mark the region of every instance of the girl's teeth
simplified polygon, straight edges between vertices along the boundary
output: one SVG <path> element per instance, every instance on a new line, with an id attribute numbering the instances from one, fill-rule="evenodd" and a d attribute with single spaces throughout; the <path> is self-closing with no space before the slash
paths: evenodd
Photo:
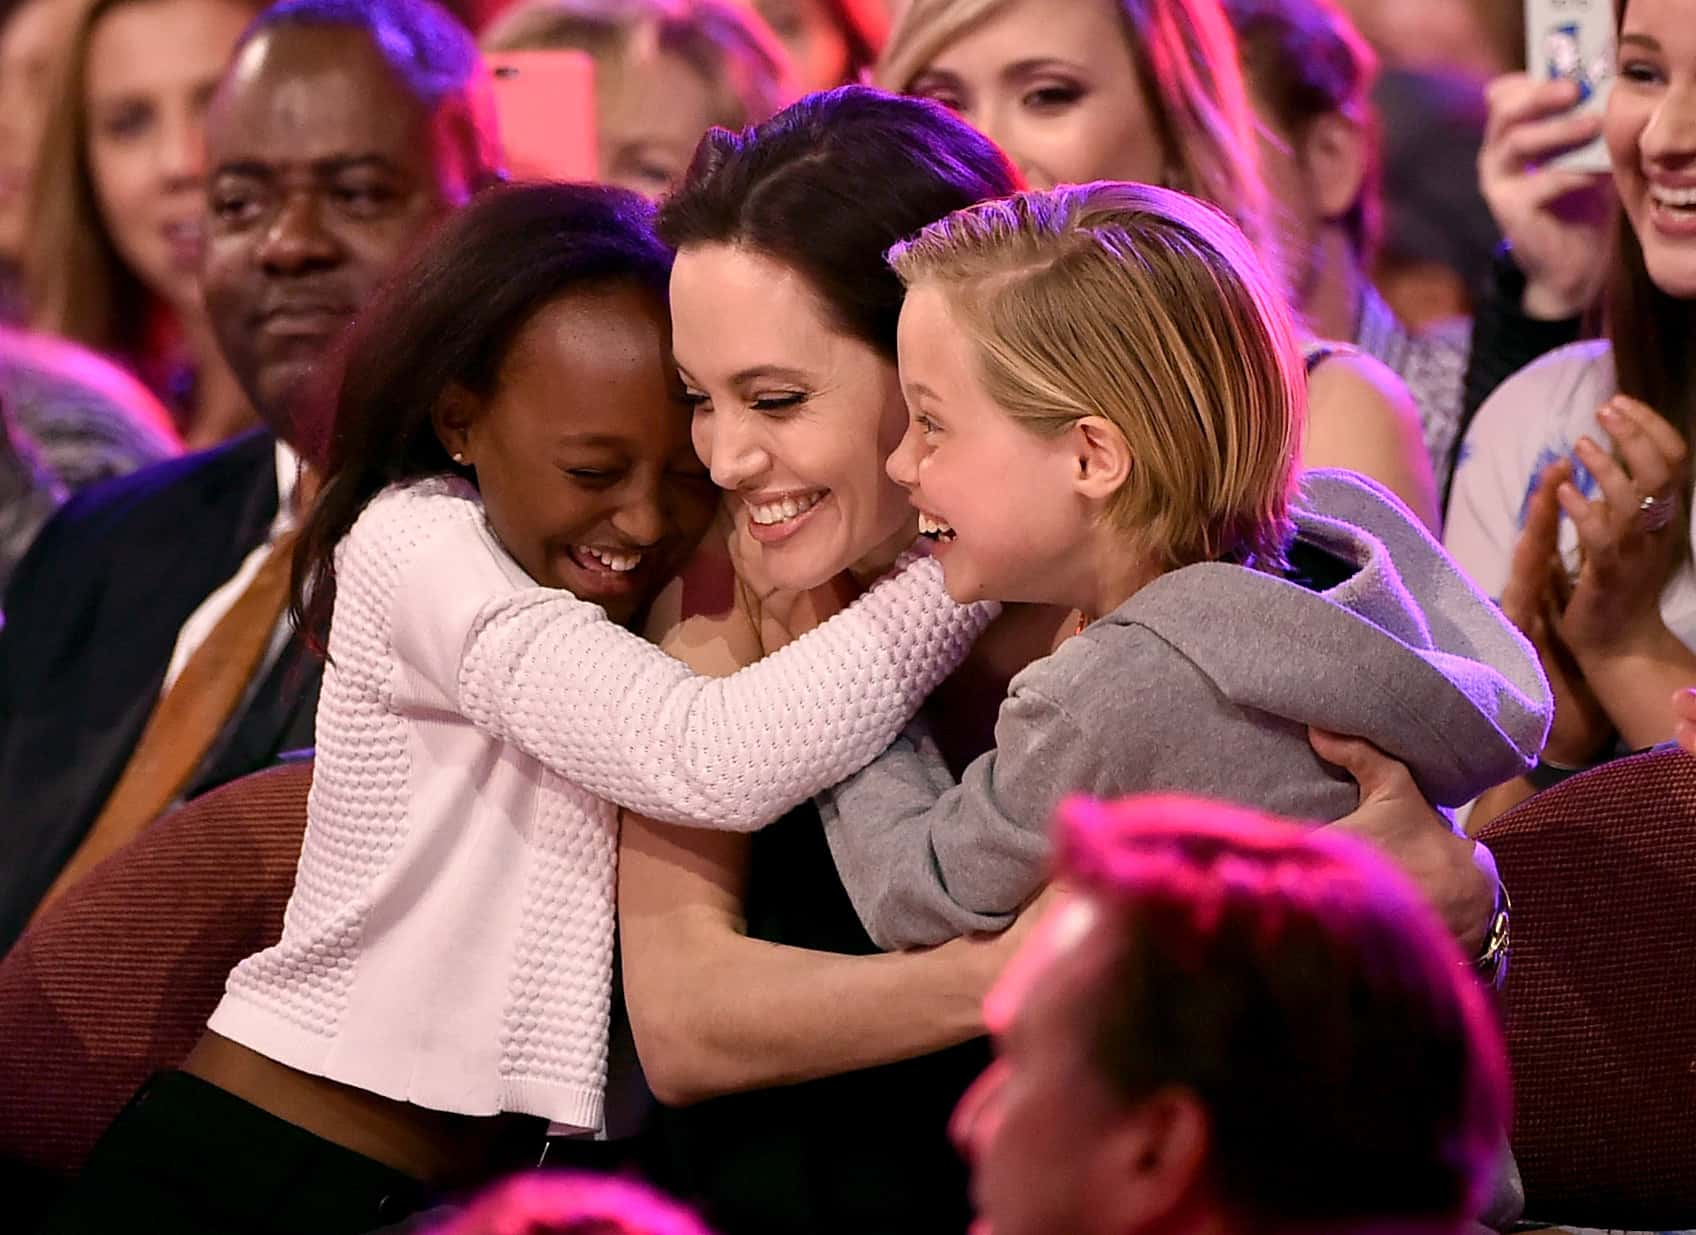
<path id="1" fill-rule="evenodd" d="M 1659 204 L 1677 208 L 1687 208 L 1696 207 L 1696 187 L 1678 188 L 1656 186 L 1651 188 L 1651 194 Z"/>
<path id="2" fill-rule="evenodd" d="M 786 498 L 778 502 L 749 506 L 750 517 L 754 523 L 762 525 L 771 525 L 795 518 L 809 510 L 821 500 L 824 494 L 820 492 L 807 495 L 797 498 Z"/>
<path id="3" fill-rule="evenodd" d="M 632 553 L 616 553 L 583 546 L 580 552 L 611 570 L 622 573 L 632 570 L 640 562 L 641 556 L 640 552 Z"/>
<path id="4" fill-rule="evenodd" d="M 919 516 L 919 529 L 922 535 L 935 537 L 952 536 L 955 530 L 948 524 L 928 514 L 921 512 Z"/>

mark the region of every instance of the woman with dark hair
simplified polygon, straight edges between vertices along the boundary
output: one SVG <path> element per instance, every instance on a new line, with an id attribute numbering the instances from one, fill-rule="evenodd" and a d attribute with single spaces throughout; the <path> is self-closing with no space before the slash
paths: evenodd
<path id="1" fill-rule="evenodd" d="M 715 529 L 687 577 L 657 601 L 648 630 L 695 667 L 723 673 L 761 655 L 799 614 L 826 614 L 882 572 L 918 531 L 909 497 L 885 469 L 909 422 L 896 368 L 896 332 L 905 290 L 882 256 L 895 244 L 958 209 L 1015 191 L 1018 178 L 1000 151 L 956 116 L 929 102 L 851 87 L 805 99 L 749 134 L 712 133 L 660 217 L 661 234 L 679 249 L 672 282 L 673 349 L 695 410 L 694 443 L 727 497 L 728 529 Z M 880 955 L 851 903 L 811 806 L 748 839 L 627 817 L 621 846 L 619 903 L 626 997 L 644 1070 L 668 1109 L 660 1116 L 678 1188 L 702 1203 L 715 1225 L 739 1232 L 962 1232 L 970 1219 L 963 1172 L 944 1135 L 949 1110 L 984 1062 L 980 1002 L 1002 959 L 987 939 L 958 938 L 930 951 Z M 1009 676 L 1074 630 L 1078 615 L 1031 609 L 1007 612 L 927 712 L 956 767 L 987 747 Z M 1431 844 L 1428 889 L 1436 898 L 1477 903 L 1472 846 L 1444 832 L 1419 836 Z M 1385 839 L 1393 850 L 1411 842 L 1406 829 Z"/>
<path id="2" fill-rule="evenodd" d="M 1621 8 L 1618 74 L 1602 123 L 1621 207 L 1605 299 L 1606 338 L 1559 349 L 1515 375 L 1485 403 L 1465 440 L 1455 477 L 1446 545 L 1537 646 L 1557 697 L 1554 724 L 1538 771 L 1481 799 L 1472 824 L 1613 751 L 1651 746 L 1675 736 L 1672 690 L 1696 682 L 1696 563 L 1692 563 L 1690 445 L 1696 427 L 1696 359 L 1690 347 L 1696 324 L 1696 214 L 1690 206 L 1689 168 L 1696 155 L 1696 108 L 1686 87 L 1696 78 L 1696 36 L 1684 7 L 1666 0 L 1630 0 Z"/>
<path id="3" fill-rule="evenodd" d="M 924 559 L 872 589 L 861 602 L 742 676 L 710 683 L 626 630 L 696 545 L 717 498 L 693 454 L 668 349 L 665 290 L 671 255 L 652 233 L 649 207 L 630 192 L 585 186 L 534 185 L 491 191 L 447 222 L 408 277 L 364 320 L 343 375 L 322 490 L 297 548 L 295 613 L 311 633 L 329 632 L 307 830 L 280 941 L 239 964 L 184 1071 L 159 1075 L 108 1130 L 53 1231 L 116 1229 L 138 1212 L 177 1232 L 266 1229 L 350 1233 L 394 1221 L 436 1186 L 484 1174 L 507 1115 L 532 1115 L 581 1133 L 601 1127 L 610 1003 L 617 803 L 721 828 L 754 828 L 878 754 L 959 656 L 988 615 L 947 602 L 935 564 Z M 309 1198 L 287 1215 L 271 1209 L 281 1192 Z"/>

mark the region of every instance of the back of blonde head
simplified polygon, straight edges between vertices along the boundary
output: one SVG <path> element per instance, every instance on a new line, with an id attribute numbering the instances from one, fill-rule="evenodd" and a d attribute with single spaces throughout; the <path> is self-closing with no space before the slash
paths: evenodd
<path id="1" fill-rule="evenodd" d="M 1110 3 L 1117 9 L 1133 63 L 1168 163 L 1167 185 L 1215 203 L 1235 221 L 1261 254 L 1269 270 L 1280 270 L 1268 218 L 1269 198 L 1260 172 L 1254 118 L 1242 76 L 1235 38 L 1218 0 L 1062 0 L 1067 3 Z M 896 25 L 875 70 L 876 84 L 892 92 L 906 93 L 921 74 L 958 39 L 1007 8 L 1015 0 L 913 0 Z"/>
<path id="2" fill-rule="evenodd" d="M 1104 417 L 1125 437 L 1132 459 L 1132 471 L 1109 513 L 1164 569 L 1223 558 L 1274 570 L 1284 564 L 1306 400 L 1305 374 L 1284 300 L 1239 229 L 1219 211 L 1188 196 L 1158 187 L 1104 182 L 1022 194 L 955 212 L 892 251 L 890 261 L 907 286 L 937 285 L 978 352 L 981 377 L 992 400 L 1032 432 L 1052 438 L 1084 417 Z"/>

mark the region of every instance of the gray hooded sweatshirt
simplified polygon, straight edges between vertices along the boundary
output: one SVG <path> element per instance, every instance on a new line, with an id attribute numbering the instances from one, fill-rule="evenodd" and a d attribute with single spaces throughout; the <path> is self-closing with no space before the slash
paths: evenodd
<path id="1" fill-rule="evenodd" d="M 838 872 L 871 938 L 885 950 L 928 945 L 968 932 L 1001 930 L 1046 878 L 1048 821 L 1061 798 L 1076 791 L 1106 798 L 1145 792 L 1180 792 L 1229 800 L 1297 819 L 1332 822 L 1357 807 L 1357 785 L 1317 757 L 1306 738 L 1308 724 L 1363 737 L 1407 765 L 1429 801 L 1452 808 L 1532 766 L 1545 739 L 1554 703 L 1533 649 L 1392 495 L 1352 472 L 1308 472 L 1296 510 L 1292 577 L 1212 561 L 1170 571 L 1014 678 L 997 720 L 996 748 L 971 763 L 957 784 L 918 725 L 876 761 L 818 799 Z"/>

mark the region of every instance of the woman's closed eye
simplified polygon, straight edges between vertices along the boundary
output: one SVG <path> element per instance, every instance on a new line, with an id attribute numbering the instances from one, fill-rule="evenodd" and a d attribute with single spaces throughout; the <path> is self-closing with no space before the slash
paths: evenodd
<path id="1" fill-rule="evenodd" d="M 807 395 L 801 392 L 790 391 L 756 395 L 750 401 L 750 405 L 754 410 L 764 413 L 778 413 L 795 408 L 806 401 Z"/>

